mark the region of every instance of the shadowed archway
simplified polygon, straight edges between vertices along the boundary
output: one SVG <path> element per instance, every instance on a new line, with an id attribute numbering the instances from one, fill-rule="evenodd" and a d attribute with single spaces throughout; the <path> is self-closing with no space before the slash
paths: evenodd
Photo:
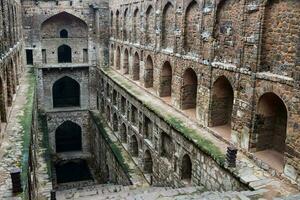
<path id="1" fill-rule="evenodd" d="M 77 124 L 73 122 L 69 121 L 67 121 L 62 124 L 56 129 L 55 136 L 56 152 L 62 152 L 77 151 L 81 151 L 82 149 L 82 132 L 81 127 Z"/>
<path id="2" fill-rule="evenodd" d="M 54 108 L 61 107 L 75 107 L 80 106 L 80 86 L 78 82 L 73 79 L 69 77 L 65 76 L 54 83 L 52 91 L 53 97 L 53 106 Z"/>

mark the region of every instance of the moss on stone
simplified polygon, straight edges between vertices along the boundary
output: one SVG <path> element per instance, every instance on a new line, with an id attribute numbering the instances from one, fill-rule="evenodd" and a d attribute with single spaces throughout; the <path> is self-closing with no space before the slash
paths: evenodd
<path id="1" fill-rule="evenodd" d="M 159 109 L 153 102 L 141 98 L 141 94 L 132 88 L 132 86 L 128 83 L 129 81 L 123 78 L 122 79 L 115 74 L 115 72 L 109 69 L 106 69 L 102 71 L 109 76 L 112 79 L 120 86 L 127 91 L 137 99 L 147 108 L 159 116 L 163 119 L 173 128 L 177 131 L 181 133 L 184 137 L 195 144 L 198 148 L 211 157 L 216 161 L 219 165 L 224 166 L 225 160 L 225 155 L 221 152 L 220 148 L 216 146 L 213 142 L 205 138 L 198 133 L 197 130 L 193 129 L 189 127 L 181 120 L 173 116 L 170 116 L 165 113 L 164 110 Z"/>
<path id="2" fill-rule="evenodd" d="M 122 147 L 119 146 L 119 145 L 112 141 L 107 132 L 103 124 L 102 122 L 101 124 L 101 117 L 94 112 L 91 112 L 91 116 L 92 116 L 97 127 L 99 131 L 99 132 L 103 137 L 111 149 L 117 160 L 127 175 L 129 175 L 129 171 L 130 172 L 128 164 L 126 162 L 124 157 L 122 153 Z"/>
<path id="3" fill-rule="evenodd" d="M 44 158 L 47 166 L 47 173 L 50 178 L 52 176 L 51 165 L 51 159 L 50 154 L 51 156 L 49 142 L 49 137 L 47 124 L 47 120 L 46 115 L 45 115 L 40 112 L 38 112 L 38 125 L 39 129 L 38 131 L 42 133 L 42 139 L 41 144 L 44 149 L 45 149 L 43 155 Z"/>
<path id="4" fill-rule="evenodd" d="M 21 170 L 22 168 L 21 177 L 23 189 L 23 193 L 22 198 L 24 199 L 28 199 L 28 177 L 30 172 L 28 171 L 29 165 L 28 167 L 29 161 L 30 148 L 31 134 L 32 118 L 33 110 L 34 98 L 35 82 L 35 78 L 33 69 L 32 69 L 27 73 L 29 86 L 26 95 L 26 102 L 23 109 L 23 114 L 18 117 L 20 125 L 21 125 L 22 129 L 22 142 L 23 140 L 22 147 L 22 153 Z"/>

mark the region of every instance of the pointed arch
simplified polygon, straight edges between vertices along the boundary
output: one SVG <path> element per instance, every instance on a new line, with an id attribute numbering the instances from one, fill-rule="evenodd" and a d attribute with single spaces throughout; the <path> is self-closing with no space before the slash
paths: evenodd
<path id="1" fill-rule="evenodd" d="M 224 138 L 228 140 L 232 139 L 231 138 L 231 132 L 232 114 L 234 97 L 234 93 L 233 88 L 229 80 L 224 76 L 220 76 L 213 84 L 212 89 L 212 94 L 211 98 L 210 111 L 209 126 L 211 127 L 215 127 L 215 131 L 219 134 Z"/>
<path id="2" fill-rule="evenodd" d="M 173 48 L 174 35 L 175 27 L 175 12 L 174 7 L 169 1 L 165 6 L 163 10 L 162 19 L 162 32 L 161 30 L 162 36 L 162 48 Z"/>
<path id="3" fill-rule="evenodd" d="M 195 71 L 191 68 L 189 68 L 185 70 L 183 77 L 183 82 L 181 90 L 181 96 L 182 100 L 181 101 L 182 103 L 181 108 L 184 109 L 192 109 L 190 108 L 196 109 L 197 99 L 197 88 L 198 84 L 197 75 Z"/>
<path id="4" fill-rule="evenodd" d="M 163 66 L 161 71 L 160 86 L 159 96 L 162 97 L 167 97 L 172 95 L 172 68 L 171 64 L 167 61 L 166 61 Z"/>
<path id="5" fill-rule="evenodd" d="M 149 150 L 146 150 L 144 156 L 144 172 L 149 174 L 153 173 L 153 161 L 152 156 Z"/>
<path id="6" fill-rule="evenodd" d="M 81 127 L 77 124 L 71 121 L 66 121 L 57 128 L 55 132 L 55 136 L 56 152 L 60 152 L 77 151 L 81 151 L 82 149 L 82 132 Z"/>
<path id="7" fill-rule="evenodd" d="M 140 57 L 138 53 L 136 52 L 134 55 L 133 71 L 132 69 L 133 73 L 132 71 L 133 75 L 132 73 L 133 80 L 140 80 Z"/>
<path id="8" fill-rule="evenodd" d="M 116 38 L 118 38 L 119 40 L 120 36 L 120 14 L 118 9 L 116 12 L 116 26 L 115 24 L 116 28 Z"/>
<path id="9" fill-rule="evenodd" d="M 188 6 L 186 10 L 185 17 L 185 22 L 184 27 L 185 25 L 184 36 L 184 48 L 186 52 L 189 52 L 198 54 L 200 49 L 200 32 L 199 28 L 200 22 L 200 10 L 197 1 L 193 0 Z"/>
<path id="10" fill-rule="evenodd" d="M 115 69 L 119 70 L 120 69 L 121 61 L 121 51 L 119 45 L 116 50 L 116 62 Z"/>
<path id="11" fill-rule="evenodd" d="M 122 143 L 127 143 L 127 129 L 125 124 L 123 122 L 120 128 L 120 139 Z"/>
<path id="12" fill-rule="evenodd" d="M 64 44 L 60 46 L 59 46 L 57 50 L 58 59 L 58 63 L 71 63 L 72 61 L 72 50 L 70 46 Z"/>
<path id="13" fill-rule="evenodd" d="M 116 132 L 120 129 L 119 128 L 118 125 L 119 127 L 118 122 L 118 117 L 116 113 L 114 113 L 113 116 L 113 131 Z"/>
<path id="14" fill-rule="evenodd" d="M 126 8 L 124 12 L 123 31 L 123 37 L 124 41 L 128 41 L 129 38 L 127 37 L 129 36 L 128 33 L 128 23 L 129 25 L 128 21 L 128 17 L 129 19 L 128 14 L 128 8 Z"/>
<path id="15" fill-rule="evenodd" d="M 80 106 L 80 84 L 75 80 L 67 76 L 64 76 L 58 80 L 54 83 L 52 88 L 53 102 L 53 106 L 54 108 L 63 107 L 73 107 Z"/>
<path id="16" fill-rule="evenodd" d="M 140 41 L 140 17 L 139 10 L 137 7 L 134 12 L 133 19 L 133 42 L 135 43 L 139 43 Z"/>
<path id="17" fill-rule="evenodd" d="M 129 53 L 127 47 L 124 52 L 123 63 L 123 74 L 128 74 L 129 72 Z"/>
<path id="18" fill-rule="evenodd" d="M 88 26 L 86 22 L 80 18 L 74 15 L 64 11 L 50 17 L 43 22 L 41 26 L 41 32 L 42 38 L 60 38 L 60 31 L 65 28 L 63 27 L 68 27 L 73 28 L 71 27 L 76 27 L 76 31 L 74 31 L 68 32 L 68 37 L 77 38 L 87 38 L 88 34 Z M 72 24 L 72 26 L 69 25 Z"/>
<path id="19" fill-rule="evenodd" d="M 189 183 L 191 183 L 192 175 L 192 162 L 189 155 L 187 154 L 185 154 L 182 159 L 181 167 L 182 171 L 181 172 L 181 179 L 186 182 Z"/>
<path id="20" fill-rule="evenodd" d="M 138 157 L 139 155 L 139 147 L 137 138 L 134 134 L 133 136 L 132 134 L 130 144 L 131 153 L 133 157 Z"/>
<path id="21" fill-rule="evenodd" d="M 145 28 L 146 38 L 146 44 L 148 44 L 150 46 L 154 46 L 155 44 L 155 13 L 153 7 L 150 5 L 147 10 L 146 13 L 146 24 Z"/>
<path id="22" fill-rule="evenodd" d="M 151 56 L 149 55 L 146 60 L 145 73 L 144 75 L 145 77 L 144 83 L 146 88 L 150 88 L 153 87 L 153 80 L 154 82 L 153 73 L 153 60 Z"/>
<path id="23" fill-rule="evenodd" d="M 284 153 L 286 144 L 285 144 L 287 128 L 287 124 L 288 112 L 286 107 L 282 99 L 273 92 L 269 92 L 264 94 L 259 98 L 257 106 L 255 121 L 255 130 L 254 130 L 256 138 L 253 138 L 253 141 L 256 141 L 255 148 L 256 146 L 256 151 L 261 151 L 265 150 L 270 149 L 274 150 L 282 154 Z"/>

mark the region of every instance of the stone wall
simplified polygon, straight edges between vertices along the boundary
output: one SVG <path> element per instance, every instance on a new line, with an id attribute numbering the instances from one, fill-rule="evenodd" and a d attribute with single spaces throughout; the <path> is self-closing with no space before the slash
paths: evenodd
<path id="1" fill-rule="evenodd" d="M 53 108 L 53 85 L 62 78 L 69 77 L 76 81 L 80 86 L 80 106 L 75 109 L 81 109 L 86 110 L 90 108 L 90 98 L 91 94 L 90 87 L 89 82 L 90 84 L 90 77 L 89 66 L 85 67 L 80 67 L 75 69 L 63 68 L 64 69 L 53 68 L 49 70 L 47 69 L 38 69 L 38 74 L 39 86 L 38 90 L 39 94 L 39 109 L 47 112 L 54 110 L 65 109 L 63 108 Z M 67 109 L 66 111 L 71 109 Z"/>
<path id="2" fill-rule="evenodd" d="M 104 123 L 100 121 L 96 122 L 95 120 L 100 120 L 90 117 L 90 128 L 89 130 L 91 134 L 91 148 L 93 164 L 94 169 L 99 177 L 100 184 L 111 183 L 121 185 L 130 185 L 132 184 L 128 174 L 126 174 L 125 170 L 117 157 L 122 155 L 116 155 L 112 148 L 113 148 L 113 141 L 111 141 L 107 131 L 104 127 L 105 127 Z"/>
<path id="3" fill-rule="evenodd" d="M 146 80 L 145 58 L 151 57 L 153 61 L 153 85 L 151 89 L 157 96 L 168 97 L 163 99 L 204 127 L 214 127 L 228 122 L 230 137 L 225 139 L 222 129 L 212 132 L 229 143 L 233 143 L 246 151 L 253 153 L 260 151 L 256 144 L 265 142 L 261 139 L 264 131 L 257 131 L 259 108 L 259 103 L 264 95 L 270 93 L 275 95 L 272 101 L 282 101 L 285 106 L 286 116 L 281 123 L 280 129 L 285 131 L 285 136 L 276 138 L 282 141 L 272 146 L 264 146 L 270 150 L 286 149 L 279 154 L 284 154 L 284 162 L 278 171 L 282 174 L 284 166 L 292 169 L 293 173 L 286 172 L 290 178 L 299 183 L 300 167 L 295 163 L 299 158 L 300 149 L 297 144 L 299 137 L 299 99 L 298 74 L 296 64 L 299 57 L 296 53 L 299 42 L 299 2 L 294 0 L 290 1 L 262 1 L 258 0 L 244 1 L 236 1 L 232 0 L 224 1 L 199 0 L 195 1 L 137 1 L 127 0 L 122 2 L 115 0 L 110 2 L 111 21 L 110 54 L 114 59 L 109 66 L 124 74 L 129 67 L 129 77 L 133 76 L 133 68 L 137 66 L 135 55 L 139 55 L 140 63 L 139 75 L 141 79 L 138 84 L 150 83 Z M 194 118 L 191 114 L 191 110 L 186 110 L 182 106 L 185 100 L 184 79 L 185 71 L 192 69 L 197 76 L 197 88 L 191 95 L 197 96 L 196 105 L 192 112 L 196 113 Z M 233 98 L 222 101 L 223 107 L 214 94 L 216 80 L 222 77 L 226 79 L 233 91 Z M 131 32 L 126 35 L 130 39 L 125 41 L 122 35 L 125 10 L 126 16 L 133 16 L 138 7 L 139 14 L 139 24 L 131 17 L 126 22 L 126 30 L 141 29 L 139 40 L 135 40 Z M 155 32 L 154 43 L 147 42 L 147 38 L 146 27 L 150 27 L 146 12 L 151 5 L 154 10 L 155 16 L 152 26 Z M 167 79 L 165 75 L 165 64 L 170 64 L 171 72 Z M 222 123 L 212 123 L 214 116 L 221 118 Z M 116 37 L 116 21 L 118 21 L 118 29 L 120 37 Z M 116 63 L 122 65 L 117 67 Z M 283 27 L 292 27 L 287 29 Z"/>
<path id="4" fill-rule="evenodd" d="M 77 111 L 73 110 L 75 111 L 63 112 L 65 111 L 59 112 L 48 112 L 47 115 L 47 120 L 48 134 L 49 140 L 50 154 L 55 155 L 55 159 L 64 160 L 80 158 L 85 158 L 90 156 L 90 142 L 89 138 L 91 137 L 91 134 L 89 130 L 89 112 L 87 111 Z M 57 153 L 56 150 L 56 132 L 57 128 L 65 122 L 68 122 L 66 121 L 70 121 L 80 126 L 81 127 L 82 141 L 82 150 L 73 154 L 61 153 Z"/>
<path id="5" fill-rule="evenodd" d="M 153 185 L 160 186 L 171 186 L 180 187 L 191 184 L 194 185 L 202 185 L 209 190 L 241 190 L 244 186 L 227 171 L 220 166 L 210 157 L 197 148 L 194 144 L 189 141 L 179 132 L 174 129 L 158 115 L 150 110 L 134 96 L 130 94 L 116 82 L 99 70 L 99 107 L 100 111 L 107 120 L 116 135 L 133 158 L 135 162 L 145 174 Z M 117 92 L 117 104 L 112 104 L 113 93 Z"/>
<path id="6" fill-rule="evenodd" d="M 18 87 L 19 83 L 19 79 L 21 75 L 24 71 L 23 56 L 23 32 L 21 20 L 21 5 L 18 1 L 14 1 L 2 0 L 0 4 L 0 64 L 0 120 L 2 125 L 7 123 L 9 113 L 13 102 L 14 96 Z M 3 138 L 2 130 L 0 136 L 0 144 Z M 1 130 L 5 129 L 0 126 Z"/>

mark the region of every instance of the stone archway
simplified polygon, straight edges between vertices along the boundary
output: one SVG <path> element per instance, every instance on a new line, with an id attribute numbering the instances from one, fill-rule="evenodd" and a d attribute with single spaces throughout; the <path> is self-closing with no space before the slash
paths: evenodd
<path id="1" fill-rule="evenodd" d="M 55 82 L 52 88 L 53 102 L 53 106 L 54 108 L 63 107 L 76 107 L 80 106 L 80 84 L 75 80 L 67 76 L 61 78 Z"/>
<path id="2" fill-rule="evenodd" d="M 162 48 L 166 49 L 171 48 L 169 49 L 173 49 L 174 39 L 175 21 L 175 14 L 174 7 L 169 1 L 165 6 L 163 10 L 162 17 L 162 45 L 161 43 Z"/>
<path id="3" fill-rule="evenodd" d="M 108 121 L 109 124 L 111 121 L 111 110 L 109 106 L 107 104 L 106 109 L 106 117 Z"/>
<path id="4" fill-rule="evenodd" d="M 55 134 L 56 153 L 62 152 L 77 151 L 81 151 L 82 149 L 82 132 L 81 127 L 77 124 L 73 122 L 69 121 L 66 121 L 57 128 Z"/>
<path id="5" fill-rule="evenodd" d="M 57 51 L 58 59 L 58 63 L 71 63 L 72 61 L 72 50 L 70 46 L 66 45 L 62 45 L 58 47 Z"/>
<path id="6" fill-rule="evenodd" d="M 147 88 L 153 87 L 153 61 L 151 57 L 152 56 L 148 56 L 146 62 L 145 72 L 144 77 L 145 77 L 144 80 L 144 86 Z"/>
<path id="7" fill-rule="evenodd" d="M 132 79 L 135 80 L 140 80 L 140 61 L 139 54 L 136 52 L 134 56 L 133 68 L 132 73 Z"/>
<path id="8" fill-rule="evenodd" d="M 162 97 L 171 97 L 172 91 L 172 68 L 169 62 L 165 62 L 162 68 L 161 73 L 160 87 L 160 91 L 159 96 Z"/>
<path id="9" fill-rule="evenodd" d="M 285 150 L 285 144 L 287 124 L 287 116 L 288 116 L 286 107 L 284 103 L 276 94 L 272 93 L 266 93 L 260 97 L 258 103 L 258 107 L 255 119 L 255 131 L 257 135 L 256 143 L 255 148 L 256 146 L 256 151 L 260 151 L 268 149 L 272 149 L 282 154 Z"/>
<path id="10" fill-rule="evenodd" d="M 139 155 L 139 149 L 137 137 L 134 135 L 132 137 L 131 135 L 130 147 L 132 156 L 134 157 L 138 157 Z"/>
<path id="11" fill-rule="evenodd" d="M 116 113 L 114 113 L 113 118 L 113 131 L 116 132 L 117 132 L 119 128 L 118 125 L 118 118 Z"/>
<path id="12" fill-rule="evenodd" d="M 280 171 L 284 170 L 283 169 L 284 163 L 284 154 L 286 150 L 286 144 L 287 126 L 288 112 L 286 107 L 282 99 L 274 93 L 270 92 L 262 95 L 259 99 L 255 116 L 255 120 L 253 133 L 251 137 L 251 148 L 255 150 L 255 154 L 259 159 L 263 160 L 271 166 Z"/>
<path id="13" fill-rule="evenodd" d="M 123 122 L 120 128 L 120 139 L 122 143 L 127 143 L 127 131 L 126 127 L 124 123 Z"/>
<path id="14" fill-rule="evenodd" d="M 129 72 L 129 54 L 128 49 L 125 49 L 124 53 L 123 64 L 123 74 L 128 74 Z"/>
<path id="15" fill-rule="evenodd" d="M 115 69 L 119 70 L 120 69 L 121 61 L 120 63 L 121 58 L 121 54 L 120 47 L 117 47 L 116 54 L 116 62 Z"/>
<path id="16" fill-rule="evenodd" d="M 154 173 L 153 172 L 153 162 L 151 154 L 149 150 L 146 150 L 145 153 L 144 158 L 143 162 L 144 160 L 144 172 L 148 174 Z"/>
<path id="17" fill-rule="evenodd" d="M 192 163 L 190 158 L 188 154 L 185 154 L 182 159 L 181 174 L 181 178 L 184 182 L 191 183 L 192 173 Z"/>
<path id="18" fill-rule="evenodd" d="M 224 138 L 228 140 L 230 140 L 231 136 L 231 124 L 233 105 L 234 96 L 234 92 L 230 82 L 229 81 L 225 76 L 220 76 L 214 83 L 212 89 L 212 95 L 211 99 L 210 112 L 209 125 L 210 127 L 214 127 L 214 130 Z"/>
<path id="19" fill-rule="evenodd" d="M 186 10 L 185 19 L 185 24 L 184 47 L 185 51 L 188 52 L 192 53 L 199 54 L 200 46 L 200 37 L 201 39 L 199 28 L 198 28 L 200 24 L 200 16 L 199 18 L 200 13 L 199 6 L 197 2 L 198 1 L 193 0 L 188 6 Z"/>
<path id="20" fill-rule="evenodd" d="M 196 110 L 197 100 L 197 85 L 198 79 L 197 81 L 197 76 L 194 70 L 190 68 L 189 68 L 185 70 L 183 77 L 183 82 L 181 90 L 181 100 L 182 104 L 181 107 L 183 110 L 188 109 L 193 109 L 194 111 Z"/>

